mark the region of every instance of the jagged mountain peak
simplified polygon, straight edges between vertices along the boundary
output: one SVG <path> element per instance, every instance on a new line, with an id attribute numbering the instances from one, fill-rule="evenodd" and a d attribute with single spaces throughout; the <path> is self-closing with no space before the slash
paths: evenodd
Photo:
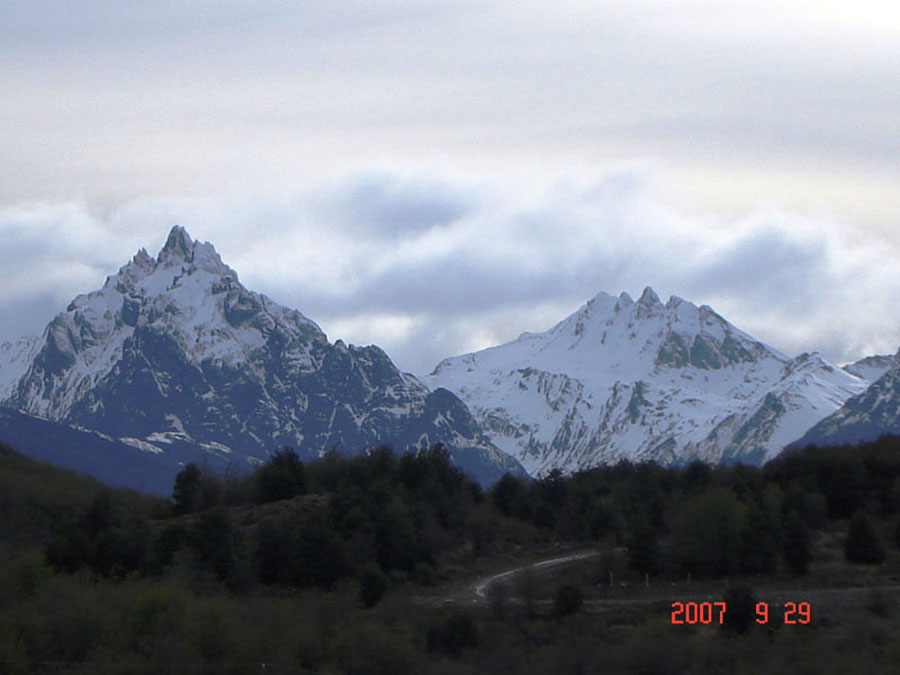
<path id="1" fill-rule="evenodd" d="M 636 302 L 626 292 L 615 298 L 602 292 L 547 332 L 526 334 L 513 342 L 442 361 L 426 379 L 427 385 L 447 387 L 467 402 L 494 443 L 521 461 L 535 475 L 552 468 L 575 469 L 627 458 L 668 462 L 694 459 L 759 461 L 773 454 L 866 385 L 815 354 L 804 354 L 792 359 L 736 328 L 711 308 L 672 295 L 664 306 L 655 291 L 647 286 Z"/>
<path id="2" fill-rule="evenodd" d="M 223 263 L 220 256 L 211 243 L 192 239 L 185 229 L 176 224 L 171 230 L 165 244 L 157 256 L 157 263 L 167 266 L 182 266 L 187 263 L 185 272 L 189 273 L 197 270 L 203 270 L 215 274 L 228 274 L 237 279 L 236 272 Z"/>
<path id="3" fill-rule="evenodd" d="M 637 302 L 648 307 L 661 306 L 662 304 L 658 295 L 649 284 L 644 288 L 642 293 Z"/>
<path id="4" fill-rule="evenodd" d="M 36 344 L 0 350 L 0 383 L 15 377 L 8 387 L 0 387 L 1 404 L 53 421 L 100 431 L 140 450 L 166 456 L 169 467 L 176 471 L 179 462 L 196 461 L 189 453 L 210 452 L 240 465 L 261 460 L 268 452 L 288 445 L 308 459 L 335 447 L 352 454 L 383 443 L 400 450 L 445 444 L 457 464 L 485 482 L 496 481 L 505 470 L 524 475 L 522 467 L 490 444 L 463 404 L 450 392 L 430 392 L 416 377 L 400 372 L 384 351 L 375 346 L 356 347 L 339 340 L 332 345 L 313 320 L 241 285 L 234 270 L 225 265 L 211 243 L 194 241 L 182 227 L 175 225 L 155 260 L 143 248 L 99 289 L 76 297 L 48 326 Z"/>
<path id="5" fill-rule="evenodd" d="M 142 247 L 134 256 L 131 262 L 137 267 L 151 269 L 154 267 L 154 259 L 149 254 L 146 248 Z"/>
<path id="6" fill-rule="evenodd" d="M 545 333 L 521 335 L 520 341 L 532 345 L 538 345 L 543 353 L 560 352 L 583 353 L 587 367 L 592 368 L 591 364 L 628 366 L 681 368 L 691 366 L 703 369 L 716 369 L 740 362 L 749 362 L 767 358 L 786 361 L 787 357 L 739 330 L 707 305 L 698 306 L 674 294 L 664 305 L 654 290 L 648 285 L 636 302 L 625 291 L 616 298 L 603 292 L 599 293 L 578 310 Z"/>
<path id="7" fill-rule="evenodd" d="M 188 262 L 192 252 L 193 244 L 194 243 L 187 231 L 181 226 L 176 224 L 171 229 L 164 245 L 157 257 L 157 261 L 161 263 L 170 258 L 176 258 L 183 261 Z"/>
<path id="8" fill-rule="evenodd" d="M 238 367 L 263 359 L 266 352 L 275 352 L 295 365 L 311 363 L 315 343 L 327 344 L 327 338 L 314 321 L 240 285 L 236 272 L 224 264 L 212 244 L 193 240 L 183 227 L 173 226 L 161 251 L 155 259 L 143 248 L 98 290 L 77 296 L 47 327 L 44 343 L 36 356 L 35 365 L 11 394 L 12 403 L 31 413 L 59 419 L 70 414 L 81 393 L 110 375 L 127 353 L 144 348 L 138 345 L 163 339 L 179 350 L 181 357 L 198 369 L 212 363 Z"/>
<path id="9" fill-rule="evenodd" d="M 687 301 L 680 297 L 681 296 L 671 295 L 668 300 L 665 306 L 667 310 L 671 310 L 675 309 L 683 303 Z"/>
<path id="10" fill-rule="evenodd" d="M 430 376 L 457 377 L 449 375 L 463 363 L 466 370 L 481 367 L 499 371 L 507 368 L 534 367 L 550 372 L 579 373 L 580 380 L 609 386 L 616 378 L 640 378 L 660 369 L 685 369 L 715 370 L 741 363 L 771 360 L 779 369 L 787 357 L 739 330 L 706 305 L 699 306 L 673 295 L 664 306 L 655 291 L 649 285 L 635 302 L 626 291 L 615 297 L 601 291 L 575 312 L 544 333 L 523 333 L 513 342 L 464 356 L 446 359 L 438 364 Z"/>
<path id="11" fill-rule="evenodd" d="M 142 247 L 129 262 L 120 268 L 117 274 L 107 278 L 105 286 L 116 288 L 120 293 L 144 295 L 156 295 L 176 287 L 181 279 L 192 276 L 200 272 L 205 273 L 211 282 L 220 279 L 222 283 L 238 283 L 238 274 L 223 262 L 220 256 L 211 243 L 193 240 L 183 227 L 176 225 L 171 230 L 163 247 L 155 259 Z"/>

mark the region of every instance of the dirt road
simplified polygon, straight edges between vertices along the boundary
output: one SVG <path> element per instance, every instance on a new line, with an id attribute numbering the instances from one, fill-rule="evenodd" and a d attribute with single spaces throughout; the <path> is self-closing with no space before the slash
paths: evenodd
<path id="1" fill-rule="evenodd" d="M 530 568 L 536 571 L 540 571 L 599 556 L 596 550 L 578 552 L 559 557 L 548 559 L 529 565 L 516 567 L 502 572 L 478 579 L 473 583 L 471 588 L 477 602 L 485 601 L 488 588 L 496 583 L 508 580 Z"/>
<path id="2" fill-rule="evenodd" d="M 881 598 L 888 602 L 900 603 L 900 584 L 863 587 L 817 588 L 799 589 L 795 588 L 763 587 L 757 589 L 756 594 L 759 601 L 766 602 L 773 607 L 782 605 L 786 602 L 809 602 L 816 613 L 839 611 L 853 607 L 860 607 L 872 603 L 874 598 Z M 528 570 L 538 573 L 597 557 L 600 552 L 593 550 L 583 550 L 546 559 L 527 565 L 521 565 L 480 577 L 441 595 L 428 598 L 417 598 L 421 602 L 433 605 L 452 603 L 487 605 L 490 589 L 495 584 L 512 581 L 516 576 Z M 633 597 L 585 599 L 584 610 L 594 614 L 644 606 L 650 611 L 661 611 L 676 601 L 694 602 L 721 600 L 721 592 L 708 590 L 701 592 L 681 584 L 675 587 L 651 584 L 650 590 L 636 589 Z M 542 605 L 549 603 L 550 599 L 536 601 Z"/>

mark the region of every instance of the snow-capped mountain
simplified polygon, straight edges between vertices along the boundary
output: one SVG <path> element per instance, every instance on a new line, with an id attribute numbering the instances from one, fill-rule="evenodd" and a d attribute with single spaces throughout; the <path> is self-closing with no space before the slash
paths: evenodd
<path id="1" fill-rule="evenodd" d="M 314 321 L 242 286 L 236 273 L 223 263 L 211 244 L 192 241 L 185 229 L 175 226 L 155 260 L 143 249 L 99 290 L 78 297 L 49 324 L 37 345 L 21 346 L 2 373 L 17 376 L 1 404 L 32 415 L 101 432 L 147 452 L 169 452 L 188 443 L 239 462 L 263 460 L 270 452 L 289 445 L 308 459 L 335 447 L 353 454 L 383 442 L 399 450 L 444 443 L 457 464 L 487 483 L 506 471 L 521 472 L 516 462 L 491 445 L 460 400 L 446 390 L 431 391 L 412 375 L 401 373 L 380 348 L 331 343 Z"/>
<path id="2" fill-rule="evenodd" d="M 675 463 L 696 458 L 709 462 L 735 460 L 760 462 L 771 457 L 821 419 L 838 409 L 849 397 L 864 390 L 868 382 L 829 363 L 816 353 L 790 358 L 735 328 L 708 306 L 699 307 L 674 295 L 665 305 L 649 286 L 636 302 L 625 292 L 616 298 L 602 292 L 570 316 L 543 334 L 526 333 L 510 343 L 442 361 L 424 381 L 431 386 L 445 387 L 461 396 L 496 445 L 518 459 L 533 476 L 555 468 L 571 471 L 627 458 Z"/>
<path id="3" fill-rule="evenodd" d="M 839 410 L 820 421 L 795 442 L 791 444 L 791 448 L 812 445 L 838 445 L 875 440 L 885 434 L 900 434 L 900 350 L 891 359 L 890 364 L 886 371 L 863 392 L 848 399 Z"/>
<path id="4" fill-rule="evenodd" d="M 852 363 L 843 365 L 842 369 L 849 373 L 868 381 L 873 382 L 880 378 L 893 364 L 895 359 L 895 355 L 873 355 L 858 360 Z"/>

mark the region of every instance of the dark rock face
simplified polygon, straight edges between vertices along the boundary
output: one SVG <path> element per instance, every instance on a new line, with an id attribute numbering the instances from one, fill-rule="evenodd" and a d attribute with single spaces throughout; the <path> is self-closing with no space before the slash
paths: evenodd
<path id="1" fill-rule="evenodd" d="M 712 370 L 719 369 L 725 366 L 743 362 L 752 362 L 756 359 L 744 346 L 729 334 L 720 343 L 709 335 L 695 335 L 689 349 L 685 342 L 684 337 L 672 331 L 657 353 L 656 364 L 665 365 L 675 368 L 690 366 L 706 370 Z"/>

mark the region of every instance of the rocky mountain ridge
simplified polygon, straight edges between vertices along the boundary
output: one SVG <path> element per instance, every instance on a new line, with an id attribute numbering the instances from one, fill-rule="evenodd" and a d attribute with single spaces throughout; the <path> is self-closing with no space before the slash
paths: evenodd
<path id="1" fill-rule="evenodd" d="M 836 411 L 813 426 L 789 447 L 803 447 L 809 445 L 842 445 L 874 440 L 885 434 L 900 434 L 900 351 L 890 359 L 889 367 L 864 391 L 850 398 Z"/>
<path id="2" fill-rule="evenodd" d="M 152 453 L 166 453 L 185 444 L 227 458 L 240 465 L 262 461 L 270 452 L 290 445 L 308 460 L 334 448 L 352 454 L 382 443 L 403 451 L 443 442 L 457 464 L 486 483 L 497 479 L 504 471 L 523 472 L 516 462 L 491 445 L 462 403 L 448 391 L 430 390 L 412 375 L 400 372 L 380 348 L 331 343 L 318 325 L 298 311 L 285 308 L 265 296 L 246 289 L 209 243 L 194 242 L 183 228 L 175 226 L 156 259 L 142 249 L 98 290 L 78 297 L 48 325 L 19 378 L 9 385 L 2 405 L 52 421 L 95 430 Z M 24 365 L 21 355 L 7 371 L 16 374 Z M 185 451 L 171 455 L 183 462 Z"/>
<path id="3" fill-rule="evenodd" d="M 430 386 L 448 387 L 463 399 L 496 445 L 518 459 L 533 476 L 557 468 L 570 471 L 624 459 L 678 463 L 698 459 L 712 463 L 737 460 L 758 463 L 779 453 L 784 446 L 867 387 L 869 382 L 829 363 L 816 353 L 790 358 L 734 327 L 707 305 L 699 306 L 674 296 L 664 305 L 649 286 L 636 302 L 626 292 L 617 297 L 601 293 L 545 333 L 526 333 L 510 343 L 442 361 L 424 381 Z"/>

